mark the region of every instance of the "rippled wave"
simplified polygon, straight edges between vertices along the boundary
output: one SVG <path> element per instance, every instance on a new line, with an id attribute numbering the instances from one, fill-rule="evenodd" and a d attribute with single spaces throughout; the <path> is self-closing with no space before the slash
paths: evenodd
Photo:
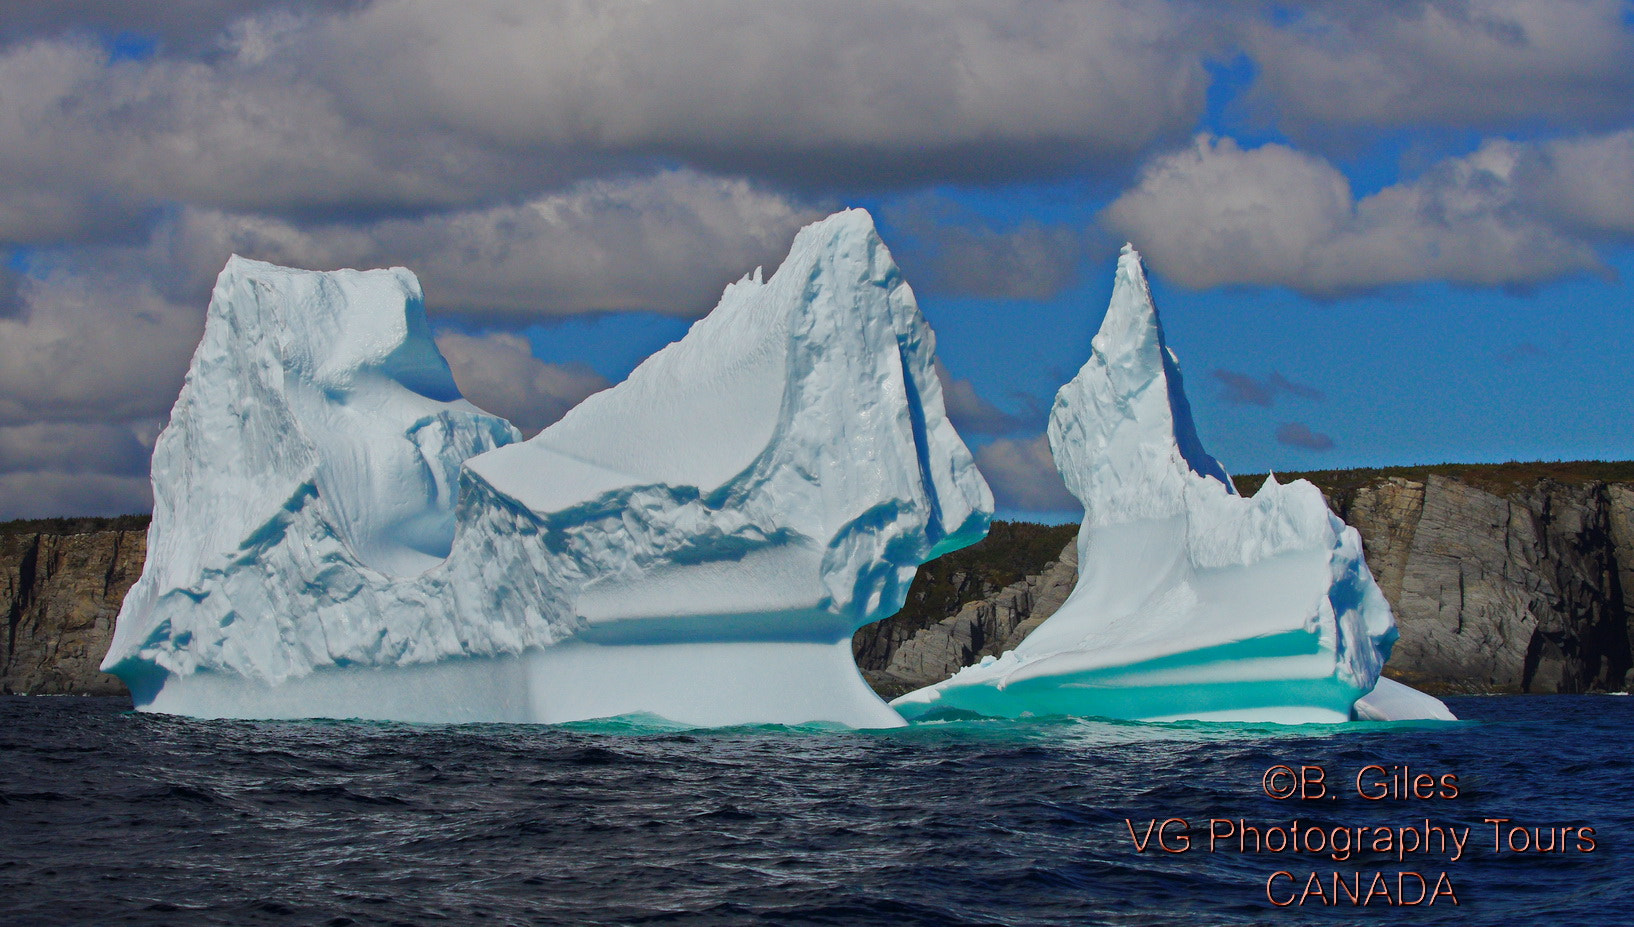
<path id="1" fill-rule="evenodd" d="M 760 924 L 905 925 L 1623 923 L 1634 906 L 1629 732 L 1634 729 L 1634 699 L 1560 696 L 1451 700 L 1465 723 L 1319 726 L 1152 724 L 1070 720 L 940 722 L 881 732 L 769 727 L 694 732 L 645 717 L 553 727 L 495 725 L 431 726 L 352 722 L 216 722 L 132 713 L 114 699 L 0 697 L 0 924 Z M 1490 836 L 1486 817 L 1595 827 L 1596 851 L 1502 856 L 1477 850 L 1458 863 L 1371 853 L 1340 864 L 1318 856 L 1135 852 L 1125 819 L 1185 818 L 1200 836 L 1210 818 L 1362 825 L 1410 824 L 1427 816 Z M 1461 904 L 1391 909 L 1272 907 L 1264 889 L 1270 872 L 1388 871 L 1448 872 Z M 1458 800 L 1369 802 L 1345 790 L 1356 769 L 1372 763 L 1458 777 Z M 1325 766 L 1341 797 L 1323 802 L 1273 801 L 1262 792 L 1261 775 L 1273 764 Z"/>

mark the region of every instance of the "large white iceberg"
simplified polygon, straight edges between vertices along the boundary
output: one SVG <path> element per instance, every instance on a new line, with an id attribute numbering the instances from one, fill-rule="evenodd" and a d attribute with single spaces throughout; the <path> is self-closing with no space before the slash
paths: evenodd
<path id="1" fill-rule="evenodd" d="M 1014 649 L 891 703 L 909 719 L 948 708 L 995 716 L 1066 714 L 1153 720 L 1247 720 L 1291 723 L 1450 715 L 1439 701 L 1389 681 L 1372 697 L 1397 634 L 1392 613 L 1363 560 L 1359 534 L 1331 513 L 1316 486 L 1302 480 L 1283 485 L 1270 477 L 1252 499 L 1239 496 L 1225 470 L 1200 444 L 1185 396 L 1177 361 L 1166 345 L 1138 254 L 1127 246 L 1119 259 L 1111 302 L 1087 363 L 1056 397 L 1048 426 L 1051 449 L 1066 484 L 1087 510 L 1078 537 L 1080 578 L 1067 602 Z"/>
<path id="2" fill-rule="evenodd" d="M 992 496 L 944 413 L 931 333 L 867 213 L 852 209 L 804 229 L 772 279 L 744 278 L 687 335 L 526 443 L 508 424 L 463 402 L 428 332 L 418 284 L 406 270 L 310 273 L 234 258 L 219 277 L 199 350 L 154 456 L 155 511 L 146 570 L 124 605 L 104 668 L 124 678 L 141 708 L 206 717 L 346 717 L 446 721 L 566 721 L 644 712 L 692 724 L 835 722 L 861 727 L 903 723 L 864 684 L 849 653 L 854 629 L 898 610 L 919 563 L 981 538 L 991 516 Z"/>

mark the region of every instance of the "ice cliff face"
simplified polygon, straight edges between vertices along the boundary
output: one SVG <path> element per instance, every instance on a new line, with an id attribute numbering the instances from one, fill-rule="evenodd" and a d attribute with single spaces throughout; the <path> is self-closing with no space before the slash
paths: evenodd
<path id="1" fill-rule="evenodd" d="M 988 523 L 992 497 L 943 410 L 931 333 L 865 211 L 843 212 L 802 232 L 773 279 L 746 278 L 728 288 L 719 306 L 684 338 L 648 359 L 621 385 L 591 397 L 534 439 L 470 461 L 479 508 L 533 513 L 546 531 L 559 532 L 579 595 L 575 605 L 591 639 L 644 638 L 657 626 L 741 624 L 759 635 L 769 616 L 806 615 L 797 634 L 835 640 L 899 609 L 918 564 L 981 538 Z"/>
<path id="2" fill-rule="evenodd" d="M 898 609 L 918 563 L 983 536 L 992 497 L 943 411 L 931 334 L 866 212 L 847 211 L 803 230 L 772 280 L 744 279 L 686 336 L 525 444 L 508 424 L 461 401 L 426 325 L 418 285 L 407 271 L 309 273 L 234 258 L 222 273 L 187 382 L 154 454 L 155 511 L 146 570 L 125 604 L 105 667 L 128 681 L 139 705 L 186 714 L 555 721 L 643 712 L 694 723 L 837 721 L 861 726 L 901 723 L 862 683 L 848 651 L 851 631 Z"/>
<path id="3" fill-rule="evenodd" d="M 1303 480 L 1283 486 L 1270 479 L 1251 500 L 1238 496 L 1223 467 L 1200 446 L 1175 357 L 1166 345 L 1138 255 L 1127 246 L 1120 258 L 1112 298 L 1089 361 L 1056 398 L 1049 423 L 1050 446 L 1067 485 L 1087 510 L 1078 538 L 1079 580 L 1067 602 L 1008 653 L 967 668 L 948 680 L 904 696 L 892 704 L 910 718 L 944 707 L 1004 716 L 1059 713 L 1149 719 L 1195 718 L 1294 722 L 1348 720 L 1358 700 L 1373 690 L 1396 635 L 1390 609 L 1365 566 L 1358 534 L 1330 513 L 1318 489 Z"/>
<path id="4" fill-rule="evenodd" d="M 141 700 L 171 676 L 215 671 L 273 683 L 336 664 L 379 665 L 461 652 L 460 615 L 424 592 L 438 584 L 414 578 L 444 563 L 455 535 L 454 510 L 462 460 L 520 437 L 512 427 L 462 400 L 427 327 L 419 284 L 406 269 L 320 273 L 292 270 L 234 257 L 222 271 L 212 296 L 205 332 L 169 421 L 156 443 L 152 469 L 155 506 L 144 573 L 125 601 L 105 668 L 124 678 Z"/>

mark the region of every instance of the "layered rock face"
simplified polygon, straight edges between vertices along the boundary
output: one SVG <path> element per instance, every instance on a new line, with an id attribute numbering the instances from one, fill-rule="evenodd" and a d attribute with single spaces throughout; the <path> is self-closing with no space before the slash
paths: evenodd
<path id="1" fill-rule="evenodd" d="M 881 622 L 875 636 L 886 641 L 885 654 L 864 665 L 864 675 L 877 691 L 894 696 L 945 679 L 965 666 L 1012 649 L 1065 602 L 1077 580 L 1077 544 L 1073 541 L 1039 572 L 990 594 L 968 598 L 953 615 L 898 640 L 891 640 L 892 621 Z"/>
<path id="2" fill-rule="evenodd" d="M 0 534 L 0 613 L 6 616 L 5 636 L 0 654 L 0 693 L 121 695 L 126 689 L 117 678 L 97 670 L 110 642 L 116 617 L 124 597 L 141 572 L 146 554 L 146 537 L 143 531 L 105 531 L 66 535 L 39 533 Z"/>
<path id="3" fill-rule="evenodd" d="M 1362 533 L 1367 559 L 1394 609 L 1400 634 L 1390 665 L 1402 679 L 1448 691 L 1575 692 L 1624 689 L 1631 663 L 1629 623 L 1634 603 L 1634 486 L 1601 483 L 1567 484 L 1545 479 L 1502 496 L 1437 474 L 1423 479 L 1387 478 L 1327 495 L 1337 512 Z"/>

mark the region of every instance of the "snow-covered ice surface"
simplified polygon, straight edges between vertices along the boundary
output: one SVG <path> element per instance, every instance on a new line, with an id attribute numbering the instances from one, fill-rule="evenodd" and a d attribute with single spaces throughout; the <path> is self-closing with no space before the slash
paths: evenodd
<path id="1" fill-rule="evenodd" d="M 1393 683 L 1374 690 L 1396 634 L 1392 612 L 1365 565 L 1358 534 L 1331 513 L 1317 488 L 1303 480 L 1284 485 L 1270 477 L 1252 499 L 1239 496 L 1224 468 L 1202 448 L 1191 417 L 1176 358 L 1166 345 L 1138 254 L 1127 246 L 1119 260 L 1111 303 L 1086 365 L 1056 396 L 1049 424 L 1049 444 L 1067 485 L 1087 510 L 1078 538 L 1080 578 L 1068 601 L 1014 650 L 964 669 L 949 679 L 903 696 L 891 704 L 909 719 L 948 709 L 1005 717 L 1063 714 L 1154 720 L 1196 719 L 1298 723 L 1348 720 L 1355 716 L 1393 720 L 1450 715 L 1438 700 Z"/>
<path id="2" fill-rule="evenodd" d="M 126 602 L 105 668 L 127 680 L 140 708 L 214 717 L 361 717 L 412 720 L 566 721 L 644 712 L 691 724 L 835 722 L 868 727 L 902 723 L 863 683 L 848 649 L 853 630 L 899 609 L 918 564 L 981 538 L 991 517 L 992 495 L 944 413 L 931 333 L 867 213 L 852 209 L 805 228 L 770 281 L 756 274 L 728 288 L 719 306 L 685 336 L 530 441 L 461 400 L 427 329 L 418 285 L 407 271 L 300 272 L 234 258 L 217 282 L 202 343 L 154 456 L 155 512 L 147 568 Z"/>
<path id="3" fill-rule="evenodd" d="M 511 425 L 464 402 L 431 338 L 418 283 L 405 269 L 308 273 L 234 257 L 222 271 L 213 294 L 204 334 L 169 422 L 157 440 L 152 467 L 155 507 L 144 573 L 124 602 L 105 667 L 125 679 L 141 704 L 170 679 L 212 672 L 276 684 L 322 667 L 420 662 L 485 646 L 497 651 L 507 640 L 468 641 L 466 624 L 451 602 L 435 594 L 456 534 L 455 504 L 463 460 L 520 438 Z"/>

